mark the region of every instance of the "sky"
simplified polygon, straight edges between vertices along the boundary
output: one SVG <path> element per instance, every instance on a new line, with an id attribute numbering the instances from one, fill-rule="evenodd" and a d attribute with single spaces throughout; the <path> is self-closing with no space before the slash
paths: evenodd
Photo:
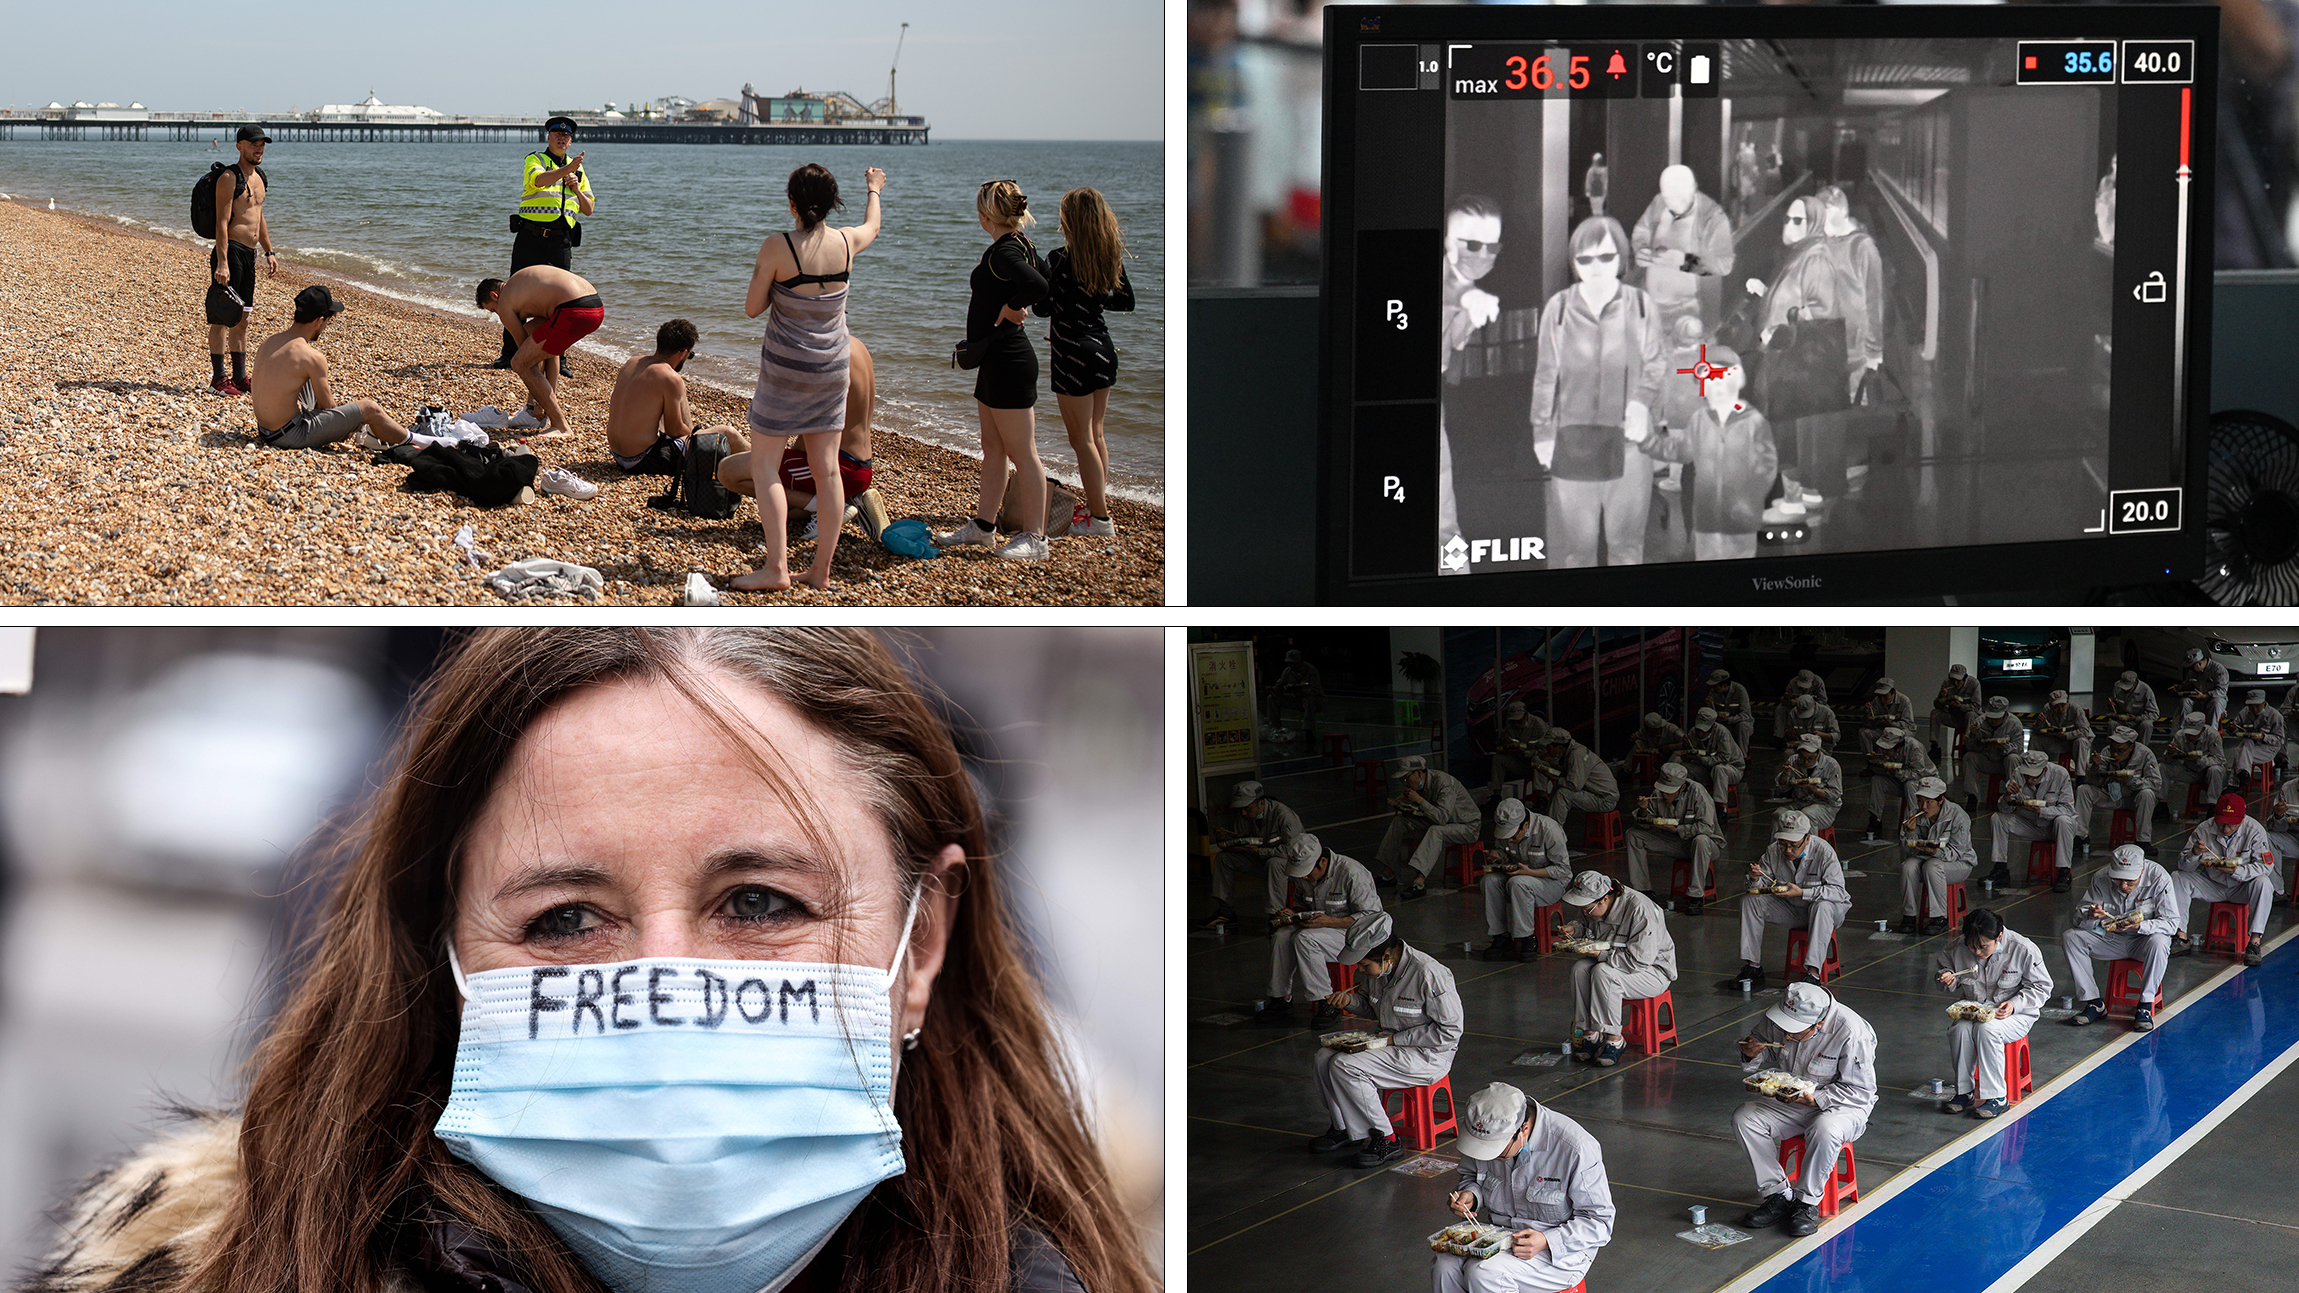
<path id="1" fill-rule="evenodd" d="M 899 99 L 903 113 L 926 116 L 937 137 L 955 139 L 1162 140 L 1164 13 L 1158 0 L 835 0 L 690 0 L 660 7 L 594 0 L 519 5 L 421 0 L 356 5 L 324 0 L 193 5 L 174 0 L 105 0 L 96 39 L 88 12 L 71 5 L 19 5 L 0 44 L 0 105 L 34 109 L 50 102 L 139 102 L 155 110 L 276 112 L 360 101 L 372 89 L 385 103 L 422 105 L 454 115 L 521 114 L 681 95 L 698 100 L 735 97 L 747 81 L 763 96 L 796 89 L 848 91 L 867 104 L 884 96 L 901 22 L 911 23 L 900 54 Z"/>

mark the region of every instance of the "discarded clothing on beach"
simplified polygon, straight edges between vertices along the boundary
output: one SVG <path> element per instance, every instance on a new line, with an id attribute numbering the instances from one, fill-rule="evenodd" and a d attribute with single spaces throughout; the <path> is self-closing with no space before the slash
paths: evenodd
<path id="1" fill-rule="evenodd" d="M 443 406 L 425 405 L 419 409 L 408 429 L 410 441 L 420 446 L 436 443 L 465 443 L 485 446 L 491 441 L 487 431 L 475 423 L 452 417 Z"/>
<path id="2" fill-rule="evenodd" d="M 915 519 L 907 519 L 886 526 L 880 533 L 880 542 L 887 550 L 901 556 L 923 559 L 940 557 L 941 551 L 932 543 L 930 531 L 923 521 Z"/>
<path id="3" fill-rule="evenodd" d="M 577 564 L 548 558 L 529 558 L 511 564 L 487 577 L 488 584 L 509 600 L 522 601 L 540 597 L 582 597 L 596 600 L 603 591 L 604 582 L 599 570 Z"/>
<path id="4" fill-rule="evenodd" d="M 518 501 L 522 491 L 533 486 L 541 464 L 531 451 L 509 451 L 495 445 L 446 444 L 416 445 L 398 444 L 377 454 L 373 460 L 377 465 L 394 464 L 409 466 L 411 473 L 401 488 L 410 492 L 454 492 L 483 507 L 495 507 Z"/>
<path id="5" fill-rule="evenodd" d="M 483 428 L 496 429 L 539 429 L 547 424 L 534 415 L 529 407 L 523 404 L 514 412 L 507 414 L 494 405 L 485 405 L 462 415 L 460 421 L 468 422 Z"/>

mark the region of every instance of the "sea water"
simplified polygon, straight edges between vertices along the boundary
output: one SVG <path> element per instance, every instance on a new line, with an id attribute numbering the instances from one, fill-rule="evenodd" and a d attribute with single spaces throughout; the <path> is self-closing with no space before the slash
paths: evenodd
<path id="1" fill-rule="evenodd" d="M 597 202 L 572 268 L 597 286 L 608 310 L 606 326 L 578 347 L 617 358 L 652 349 L 655 327 L 672 316 L 690 319 L 703 335 L 688 379 L 750 394 L 765 320 L 744 318 L 745 293 L 762 240 L 791 226 L 784 189 L 790 170 L 813 161 L 834 171 L 846 204 L 831 224 L 858 224 L 864 216 L 865 167 L 887 171 L 882 234 L 855 264 L 848 323 L 870 348 L 877 366 L 878 428 L 979 455 L 973 372 L 949 368 L 951 346 L 963 336 L 969 274 L 990 240 L 977 223 L 972 198 L 982 180 L 1010 177 L 1029 195 L 1041 253 L 1061 244 L 1057 210 L 1064 190 L 1090 185 L 1107 197 L 1125 232 L 1137 311 L 1106 316 L 1119 356 L 1119 376 L 1108 402 L 1105 431 L 1116 493 L 1163 504 L 1165 269 L 1162 143 L 945 141 L 919 146 L 586 145 L 578 139 Z M 508 215 L 516 205 L 526 144 L 310 142 L 279 140 L 263 162 L 272 185 L 266 208 L 274 244 L 288 263 L 303 263 L 413 302 L 479 319 L 472 292 L 478 278 L 509 272 Z M 0 140 L 0 194 L 91 213 L 189 240 L 189 191 L 211 162 L 234 159 L 230 143 Z M 1040 353 L 1039 447 L 1050 471 L 1075 479 L 1075 461 L 1051 389 L 1044 319 L 1026 325 Z M 178 288 L 184 312 L 196 316 L 205 288 L 204 256 L 187 255 L 183 283 L 153 285 L 160 302 Z M 261 316 L 286 326 L 286 301 L 258 280 Z M 473 359 L 493 360 L 496 343 L 474 343 Z"/>

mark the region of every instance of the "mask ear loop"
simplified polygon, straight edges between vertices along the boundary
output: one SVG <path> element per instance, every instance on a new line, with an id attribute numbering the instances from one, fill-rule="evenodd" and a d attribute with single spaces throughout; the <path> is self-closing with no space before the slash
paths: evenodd
<path id="1" fill-rule="evenodd" d="M 474 997 L 467 979 L 460 965 L 451 939 L 447 947 L 447 959 L 458 990 L 463 1000 L 468 1001 Z"/>
<path id="2" fill-rule="evenodd" d="M 923 878 L 912 896 L 894 959 L 888 970 L 890 984 L 898 978 L 900 968 L 909 950 L 909 941 L 920 905 L 924 884 Z M 900 1037 L 904 1051 L 915 1050 L 923 1027 L 910 1029 Z"/>

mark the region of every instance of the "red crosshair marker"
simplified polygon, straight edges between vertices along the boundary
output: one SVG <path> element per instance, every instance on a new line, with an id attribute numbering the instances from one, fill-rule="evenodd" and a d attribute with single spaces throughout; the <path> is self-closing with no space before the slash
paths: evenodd
<path id="1" fill-rule="evenodd" d="M 1677 373 L 1695 376 L 1699 395 L 1705 398 L 1705 380 L 1718 379 L 1731 370 L 1729 366 L 1711 365 L 1705 358 L 1705 343 L 1700 346 L 1699 357 L 1694 367 L 1674 370 Z"/>

